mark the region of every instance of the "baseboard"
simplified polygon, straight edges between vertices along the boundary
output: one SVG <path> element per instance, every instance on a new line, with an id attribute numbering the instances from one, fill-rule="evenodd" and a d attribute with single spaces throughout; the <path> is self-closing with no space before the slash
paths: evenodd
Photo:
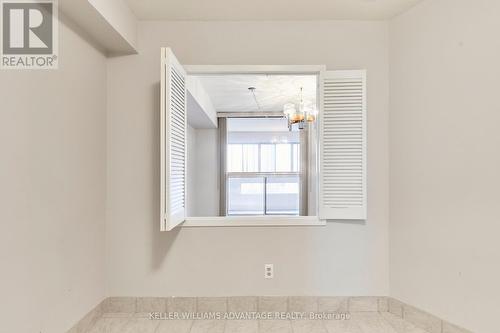
<path id="1" fill-rule="evenodd" d="M 473 332 L 457 326 L 426 312 L 415 307 L 402 302 L 393 298 L 388 298 L 388 312 L 398 316 L 410 323 L 431 333 L 471 333 Z"/>
<path id="2" fill-rule="evenodd" d="M 105 300 L 103 307 L 105 313 L 130 313 L 153 312 L 247 312 L 253 311 L 266 312 L 387 312 L 388 306 L 388 299 L 384 296 L 350 297 L 338 297 L 292 296 L 288 297 L 284 296 L 237 296 L 233 297 L 138 297 L 111 297 Z"/>

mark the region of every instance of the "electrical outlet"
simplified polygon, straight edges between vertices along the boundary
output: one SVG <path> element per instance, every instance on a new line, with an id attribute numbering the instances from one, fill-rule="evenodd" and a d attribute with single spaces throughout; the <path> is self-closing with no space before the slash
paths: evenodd
<path id="1" fill-rule="evenodd" d="M 265 279 L 272 279 L 274 276 L 274 268 L 273 264 L 265 264 L 265 271 L 264 275 Z"/>

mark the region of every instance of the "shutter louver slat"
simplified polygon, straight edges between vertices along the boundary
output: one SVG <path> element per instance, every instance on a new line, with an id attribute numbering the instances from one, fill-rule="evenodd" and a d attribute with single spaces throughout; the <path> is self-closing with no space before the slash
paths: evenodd
<path id="1" fill-rule="evenodd" d="M 162 93 L 161 134 L 162 139 L 161 144 L 162 161 L 161 172 L 161 231 L 170 230 L 185 220 L 186 206 L 185 198 L 186 178 L 186 73 L 169 48 L 162 48 L 162 70 L 161 93 Z"/>
<path id="2" fill-rule="evenodd" d="M 184 116 L 186 111 L 185 90 L 185 81 L 183 77 L 177 73 L 176 67 L 172 67 L 170 73 L 170 79 L 173 84 L 170 86 L 171 102 L 170 108 L 174 111 L 171 113 L 170 132 L 171 139 L 170 146 L 172 163 L 170 173 L 170 194 L 171 198 L 170 207 L 170 212 L 174 214 L 185 210 L 185 199 L 184 195 L 185 181 L 185 145 L 186 129 Z M 173 151 L 178 152 L 173 154 Z"/>
<path id="3" fill-rule="evenodd" d="M 320 219 L 366 219 L 366 84 L 364 71 L 330 71 L 322 74 L 322 112 L 320 120 L 321 161 L 320 166 Z"/>

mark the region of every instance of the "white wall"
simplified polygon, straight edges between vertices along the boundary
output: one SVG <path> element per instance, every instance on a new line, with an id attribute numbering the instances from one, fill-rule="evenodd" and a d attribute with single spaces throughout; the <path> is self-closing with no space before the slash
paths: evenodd
<path id="1" fill-rule="evenodd" d="M 188 123 L 197 128 L 217 128 L 218 124 L 216 111 L 209 96 L 199 78 L 193 75 L 188 75 L 186 79 L 187 99 L 187 109 Z"/>
<path id="2" fill-rule="evenodd" d="M 196 157 L 196 131 L 193 127 L 188 124 L 186 133 L 187 137 L 186 162 L 186 212 L 187 216 L 194 216 L 196 209 L 196 170 L 197 166 Z"/>
<path id="3" fill-rule="evenodd" d="M 124 0 L 88 0 L 91 5 L 99 12 L 99 15 L 103 16 L 110 25 L 134 48 L 136 48 L 137 42 L 137 20 L 134 14 Z"/>
<path id="4" fill-rule="evenodd" d="M 500 194 L 500 101 L 498 97 L 500 85 L 500 40 L 497 33 L 500 29 L 500 2 L 493 0 L 427 0 L 390 24 L 391 104 L 390 126 L 391 172 L 390 281 L 391 295 L 476 332 L 487 333 L 498 332 L 498 315 L 500 311 L 500 250 L 498 238 L 500 234 L 499 212 Z"/>
<path id="5" fill-rule="evenodd" d="M 139 55 L 110 59 L 108 65 L 108 214 L 106 240 L 107 262 L 107 294 L 111 296 L 218 295 L 388 295 L 388 33 L 387 22 L 141 22 L 139 28 Z M 329 69 L 353 69 L 366 68 L 368 72 L 368 190 L 369 210 L 367 223 L 330 223 L 325 227 L 183 228 L 167 233 L 159 233 L 159 107 L 160 49 L 163 45 L 172 47 L 178 58 L 183 64 L 326 64 Z M 275 263 L 274 280 L 263 279 L 263 263 Z"/>
<path id="6" fill-rule="evenodd" d="M 0 70 L 0 150 L 1 154 L 0 171 L 0 258 L 1 332 L 64 332 L 105 297 L 104 253 L 106 166 L 106 58 L 62 22 L 60 28 L 59 70 Z"/>
<path id="7" fill-rule="evenodd" d="M 187 187 L 187 197 L 186 201 L 187 216 L 191 217 L 198 216 L 219 216 L 219 170 L 218 166 L 219 162 L 218 157 L 218 129 L 200 129 L 194 128 L 188 125 L 187 136 L 187 177 L 186 181 Z"/>
<path id="8" fill-rule="evenodd" d="M 219 133 L 218 129 L 196 129 L 196 149 L 195 182 L 194 189 L 195 205 L 194 214 L 189 216 L 219 216 L 219 200 L 220 196 L 219 189 L 219 157 L 218 153 L 219 147 Z"/>

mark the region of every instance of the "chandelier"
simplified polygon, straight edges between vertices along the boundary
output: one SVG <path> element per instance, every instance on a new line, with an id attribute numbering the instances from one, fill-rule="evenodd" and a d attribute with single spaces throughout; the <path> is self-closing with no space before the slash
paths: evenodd
<path id="1" fill-rule="evenodd" d="M 303 89 L 301 86 L 300 91 L 300 104 L 288 103 L 284 105 L 283 111 L 288 122 L 288 127 L 291 132 L 294 124 L 298 124 L 298 129 L 303 130 L 309 122 L 310 123 L 315 122 L 318 113 L 316 108 L 314 104 L 310 101 L 303 99 Z"/>

